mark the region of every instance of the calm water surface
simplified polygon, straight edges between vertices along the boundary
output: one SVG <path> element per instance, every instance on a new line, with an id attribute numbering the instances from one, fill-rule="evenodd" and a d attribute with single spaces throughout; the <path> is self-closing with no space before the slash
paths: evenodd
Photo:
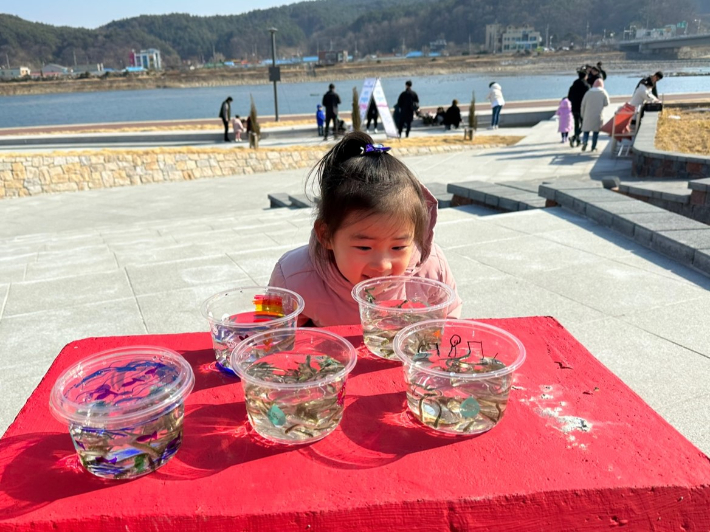
<path id="1" fill-rule="evenodd" d="M 166 89 L 12 96 L 0 96 L 0 128 L 49 125 L 158 120 L 217 118 L 220 105 L 227 95 L 233 96 L 232 112 L 243 116 L 249 113 L 249 96 L 253 96 L 259 115 L 270 115 L 274 113 L 273 86 L 268 84 L 175 89 Z M 422 106 L 448 106 L 452 99 L 458 99 L 464 107 L 470 101 L 472 90 L 476 93 L 478 101 L 485 101 L 489 82 L 496 80 L 502 85 L 504 96 L 509 101 L 563 98 L 575 77 L 568 75 L 536 75 L 474 74 L 467 73 L 412 78 Z M 313 113 L 327 88 L 327 81 L 304 83 L 279 83 L 278 94 L 280 115 Z M 659 85 L 659 93 L 689 93 L 710 91 L 710 77 L 705 76 L 665 77 Z M 610 95 L 626 95 L 632 93 L 642 73 L 616 73 L 610 72 L 605 86 Z M 398 95 L 404 87 L 405 77 L 381 78 L 389 105 L 393 106 Z M 361 89 L 362 81 L 348 80 L 334 83 L 343 103 L 340 108 L 350 110 L 353 86 Z"/>

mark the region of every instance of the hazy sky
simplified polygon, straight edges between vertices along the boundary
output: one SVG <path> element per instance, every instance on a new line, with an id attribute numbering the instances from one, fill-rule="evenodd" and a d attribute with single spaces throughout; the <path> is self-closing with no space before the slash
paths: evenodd
<path id="1" fill-rule="evenodd" d="M 60 26 L 86 27 L 92 29 L 115 20 L 148 14 L 185 13 L 202 16 L 215 15 L 228 15 L 293 3 L 298 0 L 135 0 L 0 0 L 0 13 L 16 15 L 26 20 Z"/>

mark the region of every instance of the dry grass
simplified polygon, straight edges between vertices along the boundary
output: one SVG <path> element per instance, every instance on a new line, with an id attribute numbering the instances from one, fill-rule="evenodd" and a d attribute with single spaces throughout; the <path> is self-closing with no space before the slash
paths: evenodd
<path id="1" fill-rule="evenodd" d="M 710 155 L 710 111 L 696 111 L 685 109 L 666 108 L 661 114 L 656 135 L 655 144 L 657 148 L 661 150 L 708 156 Z"/>
<path id="2" fill-rule="evenodd" d="M 519 136 L 487 135 L 477 136 L 471 141 L 463 141 L 463 131 L 461 135 L 457 135 L 417 137 L 401 139 L 391 139 L 384 141 L 385 145 L 392 147 L 391 153 L 397 157 L 397 148 L 411 148 L 445 146 L 466 146 L 497 147 L 514 145 L 525 137 Z M 20 152 L 14 152 L 0 153 L 0 158 L 10 157 L 53 156 L 62 157 L 80 155 L 133 155 L 137 153 L 144 154 L 220 154 L 231 148 L 202 147 L 157 147 L 116 149 L 57 151 L 27 154 Z M 292 152 L 296 151 L 303 152 L 307 151 L 324 153 L 328 149 L 333 146 L 332 142 L 313 145 L 295 145 L 284 147 L 261 147 L 257 152 Z M 249 149 L 243 144 L 238 147 L 235 144 L 233 149 Z"/>

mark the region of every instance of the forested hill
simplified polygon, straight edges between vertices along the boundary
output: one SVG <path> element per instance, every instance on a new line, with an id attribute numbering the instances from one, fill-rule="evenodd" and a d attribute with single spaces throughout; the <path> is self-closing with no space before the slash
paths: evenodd
<path id="1" fill-rule="evenodd" d="M 113 22 L 94 30 L 54 26 L 26 21 L 14 16 L 0 14 L 0 63 L 6 63 L 6 53 L 12 65 L 27 64 L 36 67 L 44 63 L 74 64 L 74 57 L 80 63 L 103 62 L 106 66 L 121 67 L 126 65 L 130 49 L 160 48 L 166 65 L 177 65 L 186 60 L 208 61 L 212 58 L 239 59 L 265 58 L 270 55 L 269 27 L 278 27 L 277 44 L 280 55 L 314 55 L 318 50 L 332 47 L 362 54 L 389 53 L 403 49 L 419 49 L 442 37 L 451 43 L 483 43 L 486 24 L 497 22 L 504 24 L 532 24 L 544 34 L 547 27 L 554 41 L 570 40 L 583 41 L 588 28 L 591 35 L 621 31 L 630 25 L 658 27 L 666 24 L 694 20 L 699 12 L 710 12 L 710 0 L 529 0 L 315 0 L 246 13 L 241 15 L 202 17 L 180 14 L 142 16 Z"/>

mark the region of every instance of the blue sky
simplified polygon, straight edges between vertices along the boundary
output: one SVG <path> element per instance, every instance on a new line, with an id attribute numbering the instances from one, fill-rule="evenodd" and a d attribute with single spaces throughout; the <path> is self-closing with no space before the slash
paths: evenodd
<path id="1" fill-rule="evenodd" d="M 84 27 L 92 29 L 118 19 L 129 18 L 143 14 L 187 13 L 200 16 L 237 14 L 257 9 L 261 9 L 293 3 L 298 0 L 135 0 L 1 0 L 0 5 L 0 13 L 16 15 L 26 20 L 60 26 Z"/>

